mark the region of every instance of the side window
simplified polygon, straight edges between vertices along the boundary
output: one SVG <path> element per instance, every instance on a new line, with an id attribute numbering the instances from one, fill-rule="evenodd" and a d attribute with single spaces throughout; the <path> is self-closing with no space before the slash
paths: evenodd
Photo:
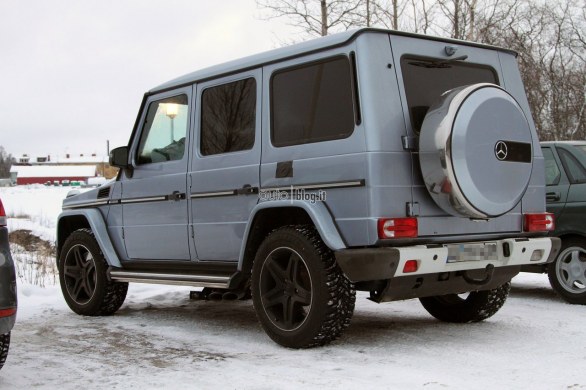
<path id="1" fill-rule="evenodd" d="M 558 148 L 558 152 L 561 160 L 566 169 L 566 171 L 570 177 L 572 183 L 586 183 L 586 170 L 582 164 L 569 152 L 565 150 Z"/>
<path id="2" fill-rule="evenodd" d="M 202 95 L 201 110 L 201 138 L 200 151 L 203 156 L 247 150 L 252 149 L 255 137 L 256 107 L 256 82 L 254 78 L 247 79 L 212 87 L 205 89 Z"/>
<path id="3" fill-rule="evenodd" d="M 347 57 L 337 57 L 329 60 L 277 72 L 271 79 L 271 139 L 273 145 L 279 147 L 346 138 L 352 134 L 355 122 L 352 86 L 352 75 L 350 63 Z"/>
<path id="4" fill-rule="evenodd" d="M 181 160 L 184 155 L 186 134 L 188 122 L 188 99 L 186 95 L 180 95 L 150 103 L 147 113 L 142 132 L 137 155 L 137 164 L 145 164 L 177 160 Z"/>
<path id="5" fill-rule="evenodd" d="M 546 185 L 556 185 L 560 182 L 561 173 L 552 151 L 548 146 L 547 148 L 542 148 L 543 153 L 545 162 L 545 169 Z"/>

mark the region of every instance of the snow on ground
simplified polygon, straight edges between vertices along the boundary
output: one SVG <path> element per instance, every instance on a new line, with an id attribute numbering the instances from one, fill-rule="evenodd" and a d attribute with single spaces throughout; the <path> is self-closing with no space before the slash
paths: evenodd
<path id="1" fill-rule="evenodd" d="M 522 274 L 514 279 L 510 297 L 501 311 L 487 321 L 475 324 L 446 324 L 433 319 L 415 299 L 378 305 L 366 300 L 366 294 L 359 293 L 353 322 L 341 339 L 326 347 L 307 350 L 289 350 L 276 345 L 265 335 L 257 321 L 250 301 L 224 302 L 189 300 L 189 288 L 131 284 L 126 302 L 114 316 L 94 318 L 78 316 L 69 310 L 63 299 L 58 284 L 44 288 L 19 282 L 19 311 L 7 362 L 0 374 L 0 389 L 79 389 L 121 388 L 126 389 L 174 388 L 214 389 L 351 389 L 358 388 L 493 389 L 497 388 L 568 389 L 586 388 L 586 333 L 583 323 L 586 307 L 565 304 L 551 289 L 545 275 Z M 5 199 L 5 190 L 0 189 L 0 198 Z"/>
<path id="2" fill-rule="evenodd" d="M 352 324 L 341 339 L 326 347 L 299 351 L 285 349 L 273 343 L 264 333 L 258 324 L 250 301 L 238 302 L 193 301 L 188 298 L 188 288 L 141 285 L 131 285 L 126 302 L 119 312 L 111 317 L 91 318 L 78 316 L 67 308 L 57 286 L 43 289 L 32 286 L 19 286 L 20 306 L 8 361 L 0 374 L 0 388 L 28 389 L 33 388 L 87 389 L 122 388 L 281 389 L 420 388 L 487 389 L 508 388 L 539 389 L 586 388 L 586 349 L 584 326 L 585 308 L 566 304 L 556 297 L 543 277 L 523 275 L 515 281 L 511 296 L 501 311 L 485 322 L 461 325 L 441 323 L 429 316 L 415 300 L 378 305 L 366 300 L 364 294 L 360 294 Z"/>
<path id="3" fill-rule="evenodd" d="M 6 212 L 9 218 L 9 228 L 11 231 L 20 229 L 33 230 L 39 237 L 51 242 L 55 242 L 56 234 L 55 230 L 57 217 L 61 211 L 62 200 L 66 197 L 67 193 L 73 189 L 70 187 L 46 187 L 42 185 L 28 185 L 5 188 L 0 188 L 0 195 Z"/>

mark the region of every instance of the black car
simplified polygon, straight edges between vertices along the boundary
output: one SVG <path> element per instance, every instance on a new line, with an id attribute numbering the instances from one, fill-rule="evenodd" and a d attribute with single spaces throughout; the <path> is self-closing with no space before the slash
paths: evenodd
<path id="1" fill-rule="evenodd" d="M 14 265 L 9 246 L 6 214 L 1 199 L 0 202 L 0 369 L 4 364 L 8 354 L 10 339 L 10 333 L 15 323 L 17 307 L 16 278 Z"/>
<path id="2" fill-rule="evenodd" d="M 522 270 L 533 272 L 547 272 L 553 289 L 566 301 L 573 304 L 586 304 L 586 141 L 541 142 L 543 154 L 545 159 L 546 191 L 547 211 L 555 214 L 555 230 L 550 234 L 562 238 L 562 246 L 555 261 L 545 266 L 526 266 Z"/>

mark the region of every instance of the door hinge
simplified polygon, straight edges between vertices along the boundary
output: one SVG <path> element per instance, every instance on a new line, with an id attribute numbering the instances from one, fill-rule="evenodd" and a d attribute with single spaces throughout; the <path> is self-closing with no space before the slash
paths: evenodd
<path id="1" fill-rule="evenodd" d="M 194 238 L 195 238 L 194 231 L 194 226 L 192 225 L 190 225 L 191 231 L 191 237 Z"/>
<path id="2" fill-rule="evenodd" d="M 418 151 L 419 147 L 419 137 L 415 136 L 403 136 L 401 137 L 403 149 L 405 150 L 414 151 Z"/>
<path id="3" fill-rule="evenodd" d="M 122 232 L 122 238 L 125 239 L 125 232 L 123 227 L 121 228 Z"/>
<path id="4" fill-rule="evenodd" d="M 415 217 L 419 216 L 420 210 L 419 203 L 417 202 L 407 202 L 406 205 L 406 215 L 409 217 Z"/>

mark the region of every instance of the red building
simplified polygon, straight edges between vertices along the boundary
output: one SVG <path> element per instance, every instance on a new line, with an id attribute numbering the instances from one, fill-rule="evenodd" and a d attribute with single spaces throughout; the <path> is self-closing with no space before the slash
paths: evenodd
<path id="1" fill-rule="evenodd" d="M 53 182 L 58 181 L 60 184 L 63 180 L 74 181 L 87 181 L 87 179 L 96 176 L 96 165 L 68 165 L 64 166 L 48 165 L 36 165 L 32 166 L 26 165 L 13 165 L 10 172 L 12 176 L 16 176 L 16 185 L 37 184 L 43 184 L 47 182 Z"/>

